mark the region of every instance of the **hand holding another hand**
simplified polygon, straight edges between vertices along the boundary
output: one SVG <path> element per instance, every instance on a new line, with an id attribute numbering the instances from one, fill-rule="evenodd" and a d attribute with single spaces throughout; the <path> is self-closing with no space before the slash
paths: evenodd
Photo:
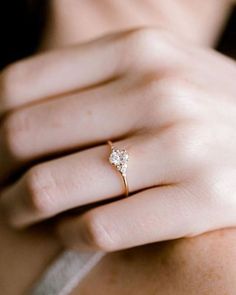
<path id="1" fill-rule="evenodd" d="M 192 236 L 216 229 L 236 226 L 236 205 L 235 188 L 236 140 L 234 127 L 236 122 L 235 84 L 236 70 L 234 62 L 209 49 L 191 47 L 160 29 L 137 29 L 108 36 L 86 43 L 42 54 L 11 65 L 2 72 L 0 80 L 1 86 L 1 111 L 4 116 L 0 129 L 1 177 L 2 183 L 17 170 L 23 167 L 32 166 L 19 180 L 5 188 L 1 196 L 0 206 L 10 224 L 16 227 L 28 226 L 54 216 L 70 209 L 104 200 L 114 200 L 108 204 L 97 206 L 81 215 L 61 220 L 57 229 L 62 240 L 70 247 L 111 251 L 163 240 Z M 108 140 L 112 140 L 115 146 L 126 149 L 130 156 L 127 173 L 131 197 L 119 199 L 123 192 L 122 182 L 108 160 L 109 155 Z M 34 165 L 35 161 L 42 162 Z"/>

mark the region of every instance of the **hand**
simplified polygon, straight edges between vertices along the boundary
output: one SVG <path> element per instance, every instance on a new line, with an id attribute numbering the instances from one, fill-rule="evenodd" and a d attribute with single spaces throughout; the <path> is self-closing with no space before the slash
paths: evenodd
<path id="1" fill-rule="evenodd" d="M 20 168 L 32 165 L 35 160 L 43 162 L 32 167 L 14 184 L 5 189 L 1 197 L 1 209 L 10 224 L 17 227 L 27 226 L 80 206 L 114 198 L 109 204 L 98 206 L 79 216 L 62 219 L 57 228 L 60 236 L 66 245 L 77 248 L 111 251 L 152 242 L 196 235 L 219 228 L 236 226 L 236 181 L 236 143 L 234 127 L 236 123 L 235 83 L 236 69 L 234 62 L 209 49 L 193 48 L 163 31 L 156 29 L 139 29 L 113 35 L 84 44 L 39 55 L 9 66 L 1 75 L 1 112 L 5 114 L 1 127 L 1 177 L 3 182 L 7 170 L 9 175 Z M 131 197 L 118 199 L 123 193 L 123 186 L 118 174 L 108 161 L 110 151 L 106 140 L 112 140 L 116 146 L 128 150 L 130 157 L 127 175 Z M 48 156 L 58 159 L 46 160 Z M 69 154 L 60 157 L 60 153 Z"/>

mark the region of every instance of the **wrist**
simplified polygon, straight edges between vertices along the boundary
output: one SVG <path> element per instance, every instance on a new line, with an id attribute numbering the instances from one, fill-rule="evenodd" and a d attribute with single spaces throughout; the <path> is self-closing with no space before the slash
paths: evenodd
<path id="1" fill-rule="evenodd" d="M 147 1 L 143 7 L 139 2 L 131 1 L 119 5 L 112 3 L 109 5 L 103 5 L 98 1 L 78 1 L 74 0 L 66 1 L 58 1 L 54 0 L 50 4 L 47 23 L 42 42 L 42 49 L 46 49 L 54 47 L 58 47 L 78 42 L 82 42 L 99 37 L 101 35 L 116 31 L 125 30 L 130 28 L 146 26 L 161 26 L 171 31 L 193 43 L 203 45 L 212 46 L 216 41 L 220 33 L 231 7 L 231 1 L 219 1 L 211 0 L 206 2 L 192 0 L 190 1 L 182 1 L 178 0 L 170 3 L 165 1 Z"/>

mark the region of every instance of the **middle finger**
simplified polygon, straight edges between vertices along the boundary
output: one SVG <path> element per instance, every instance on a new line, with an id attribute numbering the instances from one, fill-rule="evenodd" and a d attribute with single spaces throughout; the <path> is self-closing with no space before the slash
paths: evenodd
<path id="1" fill-rule="evenodd" d="M 15 111 L 6 118 L 1 127 L 0 132 L 0 180 L 3 179 L 15 169 L 28 162 L 51 154 L 70 151 L 87 146 L 94 145 L 104 142 L 109 138 L 116 139 L 132 132 L 139 127 L 141 121 L 136 110 L 133 106 L 133 100 L 130 94 L 124 93 L 120 94 L 122 86 L 118 81 L 105 86 L 98 87 L 95 89 L 59 98 L 36 105 Z"/>

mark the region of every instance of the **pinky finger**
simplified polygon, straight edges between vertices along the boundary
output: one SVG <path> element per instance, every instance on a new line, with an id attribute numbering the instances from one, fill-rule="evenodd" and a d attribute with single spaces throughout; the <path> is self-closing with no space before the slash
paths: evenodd
<path id="1" fill-rule="evenodd" d="M 165 186 L 151 189 L 135 194 L 130 197 L 113 202 L 109 204 L 94 208 L 78 217 L 74 217 L 61 221 L 57 228 L 59 236 L 65 246 L 70 248 L 82 250 L 92 250 L 113 251 L 159 241 L 174 239 L 182 237 L 194 235 L 196 230 L 195 226 L 196 218 L 199 214 L 195 208 L 193 198 L 180 188 L 175 186 Z"/>

